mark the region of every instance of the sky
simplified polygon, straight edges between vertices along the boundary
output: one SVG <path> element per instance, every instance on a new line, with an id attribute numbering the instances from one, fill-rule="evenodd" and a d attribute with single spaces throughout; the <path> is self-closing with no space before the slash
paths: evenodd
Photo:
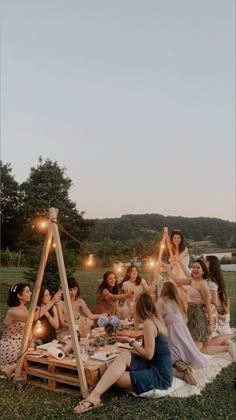
<path id="1" fill-rule="evenodd" d="M 16 179 L 20 184 L 28 178 L 31 167 L 37 166 L 39 156 L 56 161 L 73 181 L 70 197 L 87 218 L 112 218 L 127 214 L 157 213 L 166 216 L 213 217 L 235 222 L 235 0 L 35 0 L 2 0 L 1 85 L 1 158 L 4 163 L 10 162 Z"/>

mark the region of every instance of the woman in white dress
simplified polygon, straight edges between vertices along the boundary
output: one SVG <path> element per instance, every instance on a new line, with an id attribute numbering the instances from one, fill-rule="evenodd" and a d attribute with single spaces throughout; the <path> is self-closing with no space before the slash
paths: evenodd
<path id="1" fill-rule="evenodd" d="M 144 292 L 145 291 L 149 293 L 153 292 L 152 291 L 152 288 L 147 284 L 146 280 L 141 277 L 138 268 L 134 265 L 132 265 L 128 267 L 124 278 L 120 285 L 124 292 L 125 293 L 132 293 L 132 297 L 126 300 L 130 315 L 130 317 L 133 317 L 134 313 L 135 299 L 136 301 L 137 296 Z"/>
<path id="2" fill-rule="evenodd" d="M 189 269 L 189 265 L 190 259 L 189 252 L 185 242 L 183 234 L 179 229 L 174 229 L 169 237 L 171 238 L 167 237 L 167 243 L 170 255 L 170 259 L 169 260 L 173 268 L 173 273 L 179 278 L 187 278 L 185 271 L 189 273 L 189 277 L 191 273 Z M 180 286 L 176 284 L 181 302 L 185 313 L 187 313 L 187 309 L 188 305 L 186 292 L 187 288 L 186 286 Z M 185 270 L 184 272 L 182 267 L 184 264 Z"/>
<path id="3" fill-rule="evenodd" d="M 210 290 L 211 294 L 211 301 L 216 307 L 218 315 L 218 332 L 220 335 L 231 334 L 232 332 L 230 325 L 230 301 L 226 291 L 225 283 L 219 260 L 216 256 L 210 255 L 206 257 L 205 262 L 209 272 L 208 286 Z"/>

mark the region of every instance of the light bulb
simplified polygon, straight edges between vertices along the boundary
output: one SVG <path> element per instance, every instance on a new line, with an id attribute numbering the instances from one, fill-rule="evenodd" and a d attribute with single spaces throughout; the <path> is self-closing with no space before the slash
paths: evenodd
<path id="1" fill-rule="evenodd" d="M 36 324 L 36 328 L 37 332 L 41 332 L 42 331 L 42 327 L 41 322 L 40 320 L 37 320 Z"/>

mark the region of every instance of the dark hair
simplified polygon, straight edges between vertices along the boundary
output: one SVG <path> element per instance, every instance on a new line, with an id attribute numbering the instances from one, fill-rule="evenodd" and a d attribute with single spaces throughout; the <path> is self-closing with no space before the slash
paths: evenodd
<path id="1" fill-rule="evenodd" d="M 76 288 L 77 288 L 77 292 L 76 296 L 79 296 L 80 294 L 80 290 L 79 285 L 77 281 L 73 276 L 69 276 L 67 279 L 68 287 L 69 289 Z"/>
<path id="2" fill-rule="evenodd" d="M 129 280 L 130 280 L 131 271 L 134 266 L 137 271 L 137 277 L 135 281 L 136 286 L 137 285 L 140 285 L 142 280 L 142 277 L 141 277 L 138 269 L 136 265 L 132 264 L 127 268 L 126 273 L 124 278 L 119 284 L 119 289 L 122 289 L 124 282 L 128 281 Z"/>
<path id="3" fill-rule="evenodd" d="M 104 289 L 108 289 L 112 294 L 118 294 L 118 283 L 116 275 L 113 271 L 106 271 L 103 276 L 103 280 L 98 289 L 98 292 L 100 292 L 104 290 Z M 116 280 L 115 286 L 111 288 L 110 287 L 107 283 L 107 281 L 108 277 L 112 274 L 115 276 Z"/>
<path id="4" fill-rule="evenodd" d="M 205 257 L 207 262 L 208 260 L 209 264 L 209 273 L 210 279 L 218 285 L 218 291 L 217 289 L 218 296 L 224 310 L 225 311 L 227 312 L 226 308 L 228 304 L 228 298 L 226 290 L 225 283 L 219 260 L 216 256 L 210 255 Z"/>
<path id="5" fill-rule="evenodd" d="M 205 263 L 202 259 L 199 258 L 195 260 L 194 259 L 193 264 L 195 263 L 199 263 L 200 264 L 203 271 L 203 273 L 202 278 L 204 279 L 208 279 L 209 275 L 209 272 Z"/>
<path id="6" fill-rule="evenodd" d="M 37 306 L 41 306 L 42 305 L 42 301 L 44 296 L 45 291 L 48 290 L 50 294 L 51 294 L 51 293 L 48 287 L 42 287 L 40 290 L 38 299 Z"/>
<path id="7" fill-rule="evenodd" d="M 181 230 L 178 229 L 174 229 L 176 230 L 173 230 L 170 236 L 171 246 L 173 253 L 175 254 L 177 250 L 175 244 L 173 243 L 173 239 L 174 235 L 179 235 L 181 239 L 181 241 L 179 245 L 179 253 L 181 253 L 185 250 L 186 246 L 183 234 Z"/>
<path id="8" fill-rule="evenodd" d="M 8 294 L 7 305 L 10 307 L 15 307 L 20 305 L 20 299 L 18 298 L 18 294 L 20 294 L 21 295 L 26 287 L 29 287 L 30 289 L 30 285 L 27 283 L 18 283 L 10 287 Z"/>

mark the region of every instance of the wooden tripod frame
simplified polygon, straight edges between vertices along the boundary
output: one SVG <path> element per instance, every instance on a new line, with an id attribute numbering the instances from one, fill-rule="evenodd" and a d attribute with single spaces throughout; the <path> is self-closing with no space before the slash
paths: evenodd
<path id="1" fill-rule="evenodd" d="M 168 229 L 169 228 L 165 227 L 163 229 L 163 235 L 160 244 L 159 254 L 158 256 L 156 268 L 154 272 L 154 277 L 152 285 L 152 289 L 155 290 L 158 284 L 158 277 L 160 270 L 163 254 L 165 246 L 165 242 L 167 242 L 168 249 L 171 256 L 173 255 L 171 249 L 167 240 L 168 236 Z M 155 292 L 154 293 L 155 295 Z M 158 295 L 158 292 L 157 293 Z"/>
<path id="2" fill-rule="evenodd" d="M 53 238 L 55 245 L 56 255 L 59 272 L 66 311 L 68 315 L 69 328 L 77 366 L 78 374 L 80 379 L 81 391 L 84 398 L 88 395 L 88 387 L 83 364 L 80 351 L 80 348 L 76 331 L 74 318 L 70 299 L 66 273 L 58 227 L 57 220 L 58 209 L 52 208 L 49 209 L 50 221 L 48 227 L 48 231 L 46 236 L 36 281 L 31 301 L 28 318 L 26 324 L 23 337 L 20 353 L 21 356 L 18 361 L 15 373 L 16 382 L 21 375 L 25 353 L 26 353 L 31 334 L 32 327 L 39 294 L 41 287 L 45 269 Z"/>

